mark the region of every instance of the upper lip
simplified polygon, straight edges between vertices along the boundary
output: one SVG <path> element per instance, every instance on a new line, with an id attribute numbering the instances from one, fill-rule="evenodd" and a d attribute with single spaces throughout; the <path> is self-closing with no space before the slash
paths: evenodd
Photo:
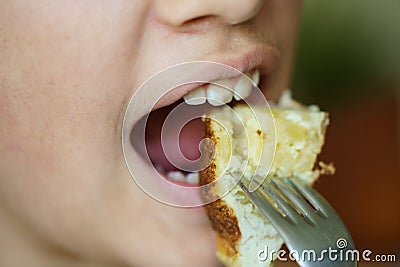
<path id="1" fill-rule="evenodd" d="M 276 69 L 279 57 L 279 52 L 275 47 L 264 44 L 253 45 L 255 44 L 237 49 L 233 49 L 219 53 L 210 55 L 202 58 L 200 62 L 212 62 L 226 65 L 242 72 L 249 71 L 255 69 L 259 69 L 262 75 L 268 75 Z M 168 92 L 163 96 L 159 100 L 154 106 L 153 110 L 166 106 L 175 102 L 192 90 L 196 88 L 201 84 L 197 83 L 189 83 L 187 84 L 181 85 Z M 200 71 L 200 73 L 196 73 L 196 77 L 192 81 L 198 81 L 200 76 L 202 81 L 213 81 L 221 79 L 228 79 L 239 75 L 237 71 L 229 71 L 223 70 L 211 71 L 207 68 L 207 64 L 204 64 L 205 68 Z"/>

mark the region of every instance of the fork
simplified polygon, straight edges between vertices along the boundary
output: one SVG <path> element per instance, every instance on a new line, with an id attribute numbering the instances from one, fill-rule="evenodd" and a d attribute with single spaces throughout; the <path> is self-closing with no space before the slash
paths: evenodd
<path id="1" fill-rule="evenodd" d="M 346 227 L 336 212 L 328 202 L 316 191 L 298 179 L 294 178 L 289 179 L 270 179 L 259 186 L 256 190 L 252 191 L 240 180 L 238 184 L 254 204 L 271 223 L 280 235 L 291 252 L 298 252 L 292 255 L 297 256 L 296 260 L 300 266 L 357 266 L 358 256 L 353 240 Z"/>

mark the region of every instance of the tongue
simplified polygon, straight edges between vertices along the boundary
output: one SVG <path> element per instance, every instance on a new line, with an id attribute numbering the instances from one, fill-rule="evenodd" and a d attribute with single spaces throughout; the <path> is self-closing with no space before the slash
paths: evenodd
<path id="1" fill-rule="evenodd" d="M 168 106 L 151 112 L 147 121 L 145 138 L 147 151 L 150 158 L 153 164 L 158 167 L 162 166 L 165 171 L 178 170 L 175 166 L 171 164 L 165 155 L 163 147 L 161 143 L 161 132 L 165 119 L 169 113 L 174 107 L 172 106 Z M 200 156 L 199 143 L 203 137 L 204 131 L 204 125 L 201 121 L 201 119 L 194 119 L 183 126 L 181 125 L 176 125 L 177 129 L 182 129 L 179 135 L 179 146 L 182 154 L 189 160 L 197 160 Z M 169 142 L 169 143 L 176 142 L 177 136 L 164 135 L 163 138 L 164 143 Z M 177 156 L 174 160 L 175 165 L 184 166 L 184 160 L 175 153 Z"/>

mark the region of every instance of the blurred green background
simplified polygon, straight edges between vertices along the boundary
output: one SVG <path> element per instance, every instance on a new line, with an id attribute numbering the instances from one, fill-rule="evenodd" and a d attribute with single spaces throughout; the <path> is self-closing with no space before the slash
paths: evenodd
<path id="1" fill-rule="evenodd" d="M 398 259 L 398 263 L 369 263 L 361 262 L 358 266 L 399 266 L 400 262 L 400 0 L 304 0 L 297 49 L 297 58 L 291 87 L 295 98 L 307 104 L 318 104 L 322 109 L 329 111 L 331 124 L 328 129 L 326 143 L 320 159 L 335 164 L 337 170 L 335 175 L 322 177 L 315 186 L 335 207 L 349 228 L 359 249 L 370 249 L 376 253 L 395 253 Z"/>
<path id="2" fill-rule="evenodd" d="M 361 93 L 377 89 L 373 87 L 386 85 L 390 87 L 399 80 L 400 74 L 400 0 L 304 0 L 298 42 L 297 57 L 292 85 L 295 97 L 307 103 L 318 103 L 324 107 L 330 108 L 340 103 L 351 101 Z"/>

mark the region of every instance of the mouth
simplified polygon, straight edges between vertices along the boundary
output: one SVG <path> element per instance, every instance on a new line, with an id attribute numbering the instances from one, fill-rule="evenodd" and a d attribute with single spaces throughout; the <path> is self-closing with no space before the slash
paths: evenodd
<path id="1" fill-rule="evenodd" d="M 252 97 L 254 90 L 258 90 L 259 85 L 264 87 L 268 81 L 269 75 L 265 74 L 260 66 L 242 72 L 244 75 L 238 75 L 227 78 L 219 78 L 207 83 L 192 84 L 188 86 L 183 85 L 175 90 L 182 94 L 172 94 L 175 101 L 171 103 L 171 95 L 167 95 L 160 99 L 153 110 L 137 122 L 134 126 L 131 135 L 131 143 L 141 157 L 149 159 L 148 163 L 159 173 L 162 178 L 173 184 L 186 187 L 195 187 L 199 185 L 199 172 L 191 170 L 184 165 L 188 162 L 194 163 L 199 160 L 201 156 L 200 145 L 204 135 L 205 127 L 202 121 L 198 116 L 188 121 L 183 125 L 175 125 L 173 126 L 180 129 L 178 138 L 172 134 L 163 135 L 163 128 L 168 117 L 171 113 L 180 106 L 184 106 L 186 110 L 201 110 L 200 113 L 204 114 L 208 109 L 222 107 L 226 105 L 232 106 L 245 101 L 249 101 Z M 185 160 L 179 157 L 171 161 L 171 155 L 167 156 L 165 152 L 165 143 L 173 143 L 178 140 L 177 150 L 179 149 L 181 153 L 175 153 L 183 156 Z M 141 147 L 139 143 L 142 143 L 135 133 L 137 129 L 144 129 L 145 147 Z M 197 170 L 201 169 L 200 165 Z"/>
<path id="2" fill-rule="evenodd" d="M 209 185 L 199 185 L 199 171 L 206 168 L 201 151 L 201 145 L 208 143 L 204 140 L 205 126 L 201 119 L 210 108 L 223 108 L 243 102 L 253 105 L 261 104 L 265 105 L 266 100 L 263 94 L 272 89 L 279 64 L 279 50 L 271 44 L 254 42 L 250 42 L 245 45 L 204 56 L 201 61 L 188 62 L 171 66 L 150 77 L 135 91 L 129 102 L 123 122 L 123 145 L 125 160 L 131 175 L 139 187 L 147 194 L 157 201 L 172 206 L 196 208 L 205 204 L 202 194 Z"/>

